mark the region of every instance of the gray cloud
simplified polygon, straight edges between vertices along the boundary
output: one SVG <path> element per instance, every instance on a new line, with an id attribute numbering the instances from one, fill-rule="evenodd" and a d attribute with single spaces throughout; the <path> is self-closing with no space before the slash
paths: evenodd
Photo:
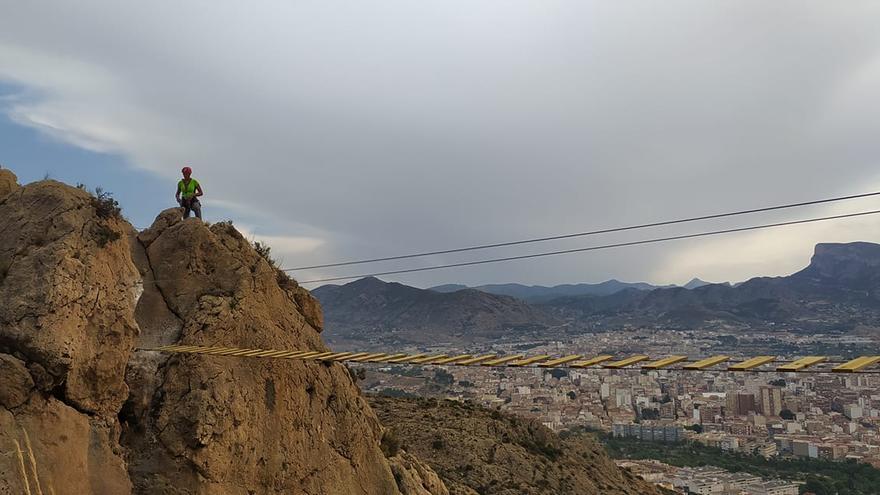
<path id="1" fill-rule="evenodd" d="M 0 77 L 33 88 L 36 96 L 14 107 L 14 118 L 79 145 L 124 154 L 134 165 L 173 178 L 182 161 L 194 165 L 214 198 L 258 212 L 266 219 L 261 233 L 291 248 L 284 258 L 291 265 L 506 240 L 867 190 L 880 184 L 876 176 L 880 123 L 880 30 L 875 29 L 880 7 L 876 2 L 729 1 L 609 2 L 454 1 L 398 2 L 206 2 L 9 2 L 0 21 Z M 681 283 L 692 276 L 736 280 L 759 274 L 780 274 L 804 264 L 815 240 L 880 240 L 870 219 L 754 237 L 650 247 L 401 277 L 411 283 L 522 281 L 540 283 L 595 281 L 611 277 Z M 598 241 L 558 243 L 562 249 Z M 344 273 L 328 270 L 299 277 Z M 427 261 L 449 262 L 461 257 L 443 257 Z"/>

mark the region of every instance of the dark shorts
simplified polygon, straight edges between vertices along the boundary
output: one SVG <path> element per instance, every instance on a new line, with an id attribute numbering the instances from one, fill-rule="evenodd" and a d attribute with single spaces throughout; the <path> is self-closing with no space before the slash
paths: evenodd
<path id="1" fill-rule="evenodd" d="M 184 209 L 183 218 L 189 218 L 191 212 L 194 212 L 197 218 L 202 219 L 201 210 L 201 204 L 197 198 L 193 198 L 189 199 L 181 199 L 181 205 Z"/>

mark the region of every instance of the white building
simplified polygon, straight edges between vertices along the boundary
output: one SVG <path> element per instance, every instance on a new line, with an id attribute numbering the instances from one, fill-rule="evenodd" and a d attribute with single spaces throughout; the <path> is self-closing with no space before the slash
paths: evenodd
<path id="1" fill-rule="evenodd" d="M 770 481 L 763 481 L 746 485 L 741 487 L 741 490 L 751 495 L 799 495 L 799 488 L 797 484 L 781 480 L 772 480 Z"/>

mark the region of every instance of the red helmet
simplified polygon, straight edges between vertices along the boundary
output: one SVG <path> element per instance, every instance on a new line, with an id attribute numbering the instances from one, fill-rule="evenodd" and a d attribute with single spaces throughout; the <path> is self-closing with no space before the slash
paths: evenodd
<path id="1" fill-rule="evenodd" d="M 183 167 L 182 172 L 183 175 L 191 175 L 192 171 L 193 170 L 189 167 Z"/>

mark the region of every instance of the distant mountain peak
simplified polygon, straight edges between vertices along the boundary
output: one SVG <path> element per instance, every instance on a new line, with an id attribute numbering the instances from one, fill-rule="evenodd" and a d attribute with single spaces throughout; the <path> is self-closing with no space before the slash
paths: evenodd
<path id="1" fill-rule="evenodd" d="M 854 242 L 850 243 L 821 243 L 816 245 L 809 266 L 791 277 L 851 289 L 875 289 L 880 286 L 880 244 L 864 242 Z"/>
<path id="2" fill-rule="evenodd" d="M 712 284 L 709 282 L 707 282 L 695 277 L 683 286 L 683 288 L 688 289 L 696 289 L 696 288 Z"/>
<path id="3" fill-rule="evenodd" d="M 427 289 L 435 292 L 446 293 L 455 292 L 461 290 L 469 289 L 468 285 L 460 284 L 445 284 L 436 286 Z"/>

